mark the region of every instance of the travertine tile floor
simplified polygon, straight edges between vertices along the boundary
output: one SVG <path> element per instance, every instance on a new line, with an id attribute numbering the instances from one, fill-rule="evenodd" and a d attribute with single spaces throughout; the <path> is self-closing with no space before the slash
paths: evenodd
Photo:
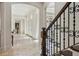
<path id="1" fill-rule="evenodd" d="M 25 39 L 21 37 L 17 36 L 14 36 L 19 38 L 16 39 L 15 37 L 14 42 L 14 47 L 8 50 L 9 51 L 4 51 L 0 52 L 0 56 L 40 56 L 40 53 L 39 46 L 38 42 L 35 42 L 35 40 Z M 21 38 L 23 39 L 18 39 Z"/>

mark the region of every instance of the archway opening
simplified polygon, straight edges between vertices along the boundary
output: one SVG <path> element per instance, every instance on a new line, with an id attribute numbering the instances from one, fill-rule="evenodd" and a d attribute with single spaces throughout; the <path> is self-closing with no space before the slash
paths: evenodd
<path id="1" fill-rule="evenodd" d="M 38 52 L 40 52 L 39 49 L 39 45 L 38 47 L 39 43 L 37 42 L 39 42 L 38 38 L 39 40 L 39 9 L 36 7 L 26 4 L 20 4 L 22 3 L 18 4 L 19 3 L 15 4 L 12 4 L 11 7 L 11 30 L 13 38 L 12 42 L 14 50 L 17 46 L 17 48 L 20 48 L 24 50 L 25 47 L 26 51 L 29 51 L 24 54 L 29 55 L 34 55 L 32 54 L 38 55 Z M 23 53 L 22 51 L 21 54 Z M 28 53 L 31 52 L 30 54 Z"/>

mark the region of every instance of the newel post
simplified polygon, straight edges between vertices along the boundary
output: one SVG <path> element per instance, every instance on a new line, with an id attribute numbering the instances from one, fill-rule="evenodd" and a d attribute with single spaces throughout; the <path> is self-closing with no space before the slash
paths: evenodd
<path id="1" fill-rule="evenodd" d="M 41 36 L 42 40 L 41 45 L 42 52 L 41 53 L 42 56 L 46 56 L 46 39 L 47 33 L 46 32 L 46 28 L 43 27 L 41 32 Z"/>

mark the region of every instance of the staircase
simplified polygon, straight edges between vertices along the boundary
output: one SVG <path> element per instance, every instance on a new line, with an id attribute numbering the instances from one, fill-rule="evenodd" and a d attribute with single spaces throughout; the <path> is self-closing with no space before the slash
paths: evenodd
<path id="1" fill-rule="evenodd" d="M 79 18 L 79 15 L 78 17 L 79 13 L 78 14 L 79 10 L 79 3 L 75 2 L 67 2 L 60 11 L 50 24 L 48 27 L 49 28 L 43 28 L 42 33 L 41 31 L 42 43 L 41 48 L 42 46 L 41 50 L 42 49 L 41 55 L 44 56 L 73 56 L 74 55 L 73 52 L 74 51 L 78 53 L 79 51 L 79 34 L 78 36 L 79 30 L 79 25 L 78 24 L 79 20 L 78 22 Z"/>

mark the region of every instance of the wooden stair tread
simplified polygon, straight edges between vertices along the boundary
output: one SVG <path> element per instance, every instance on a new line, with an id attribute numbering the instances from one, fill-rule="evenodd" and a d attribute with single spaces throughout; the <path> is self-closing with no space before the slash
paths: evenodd
<path id="1" fill-rule="evenodd" d="M 57 56 L 61 56 L 61 54 L 60 53 L 56 53 L 53 55 Z"/>
<path id="2" fill-rule="evenodd" d="M 72 56 L 73 54 L 73 52 L 69 50 L 64 50 L 60 52 L 62 55 L 67 56 Z"/>
<path id="3" fill-rule="evenodd" d="M 72 50 L 79 52 L 79 44 L 75 45 L 74 45 L 70 47 Z"/>

